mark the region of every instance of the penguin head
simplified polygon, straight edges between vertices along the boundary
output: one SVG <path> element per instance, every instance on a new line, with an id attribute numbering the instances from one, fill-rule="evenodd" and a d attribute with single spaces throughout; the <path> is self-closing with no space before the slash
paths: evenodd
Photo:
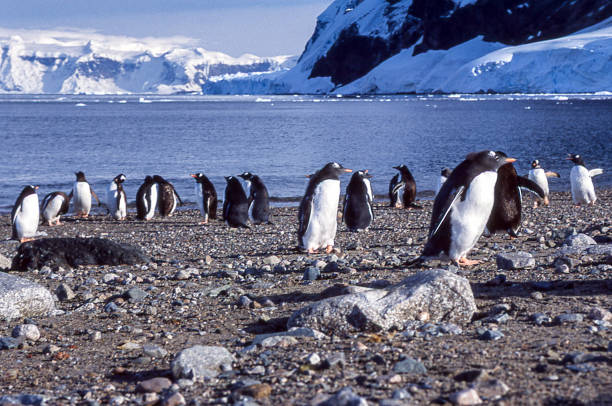
<path id="1" fill-rule="evenodd" d="M 194 178 L 198 183 L 202 182 L 203 178 L 204 178 L 204 174 L 200 172 L 197 173 L 189 175 Z"/>
<path id="2" fill-rule="evenodd" d="M 566 159 L 572 161 L 574 164 L 579 165 L 583 165 L 584 167 L 584 162 L 580 154 L 572 154 L 570 153 Z"/>
<path id="3" fill-rule="evenodd" d="M 153 178 L 151 176 L 147 175 L 144 180 L 144 183 L 149 184 L 149 183 L 153 183 Z"/>
<path id="4" fill-rule="evenodd" d="M 539 161 L 539 160 L 535 159 L 537 160 L 532 161 L 531 166 L 534 169 L 540 169 L 541 167 Z"/>
<path id="5" fill-rule="evenodd" d="M 239 175 L 237 175 L 246 181 L 251 181 L 253 179 L 254 175 L 252 173 L 248 172 L 245 172 Z"/>
<path id="6" fill-rule="evenodd" d="M 153 177 L 153 181 L 157 183 L 164 183 L 166 182 L 164 178 L 159 175 L 154 175 Z"/>
<path id="7" fill-rule="evenodd" d="M 25 192 L 27 189 L 28 193 L 36 193 L 36 192 L 39 188 L 39 186 L 37 185 L 29 185 L 25 187 L 24 190 Z"/>
<path id="8" fill-rule="evenodd" d="M 126 180 L 126 176 L 123 174 L 118 174 L 113 180 L 114 182 L 118 184 L 122 183 Z"/>
<path id="9" fill-rule="evenodd" d="M 348 173 L 352 172 L 352 170 L 344 167 L 340 164 L 336 162 L 330 162 L 323 167 L 321 171 L 332 172 L 337 174 L 335 175 L 339 175 L 343 173 Z"/>
<path id="10" fill-rule="evenodd" d="M 360 170 L 356 172 L 354 176 L 356 175 L 363 179 L 371 179 L 372 177 L 373 176 L 369 174 L 367 169 L 363 170 Z"/>
<path id="11" fill-rule="evenodd" d="M 81 171 L 77 171 L 79 172 L 75 172 L 77 182 L 86 182 L 85 174 Z"/>
<path id="12" fill-rule="evenodd" d="M 447 178 L 450 176 L 451 172 L 452 172 L 450 168 L 446 167 L 441 170 L 441 176 L 443 176 Z"/>
<path id="13" fill-rule="evenodd" d="M 471 160 L 477 163 L 486 170 L 496 171 L 505 164 L 514 162 L 517 160 L 514 158 L 509 158 L 504 152 L 500 151 L 485 151 L 487 150 L 474 153 L 472 153 L 467 156 L 466 160 Z"/>
<path id="14" fill-rule="evenodd" d="M 226 176 L 224 177 L 227 183 L 233 182 L 231 181 L 236 179 L 235 178 L 234 176 L 233 176 Z"/>

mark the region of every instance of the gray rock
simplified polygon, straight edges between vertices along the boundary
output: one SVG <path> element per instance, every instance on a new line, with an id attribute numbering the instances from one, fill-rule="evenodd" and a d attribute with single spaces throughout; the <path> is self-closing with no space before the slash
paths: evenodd
<path id="1" fill-rule="evenodd" d="M 367 400 L 359 396 L 353 391 L 352 387 L 345 387 L 336 393 L 325 400 L 320 402 L 313 402 L 314 405 L 319 406 L 368 406 Z"/>
<path id="2" fill-rule="evenodd" d="M 179 352 L 171 364 L 171 368 L 173 375 L 176 379 L 185 378 L 197 381 L 201 381 L 207 378 L 212 378 L 216 376 L 223 370 L 227 371 L 232 369 L 232 364 L 235 360 L 234 356 L 224 347 L 196 345 Z"/>
<path id="3" fill-rule="evenodd" d="M 541 325 L 546 323 L 550 323 L 552 321 L 550 317 L 547 315 L 543 313 L 536 313 L 530 316 L 531 320 L 537 325 Z"/>
<path id="4" fill-rule="evenodd" d="M 49 290 L 36 283 L 26 279 L 0 272 L 0 320 L 6 320 L 8 321 L 19 318 L 45 316 L 56 310 L 53 296 Z"/>
<path id="5" fill-rule="evenodd" d="M 168 378 L 162 377 L 156 377 L 140 382 L 137 387 L 137 391 L 141 392 L 145 392 L 160 393 L 165 390 L 169 388 L 173 384 Z"/>
<path id="6" fill-rule="evenodd" d="M 316 280 L 320 278 L 321 273 L 319 268 L 315 267 L 308 267 L 304 272 L 303 276 L 303 280 Z"/>
<path id="7" fill-rule="evenodd" d="M 344 353 L 345 352 L 333 352 L 335 353 L 330 354 L 325 358 L 321 364 L 321 369 L 326 369 L 331 368 L 335 366 L 343 367 L 346 363 L 346 357 Z"/>
<path id="8" fill-rule="evenodd" d="M 136 287 L 130 289 L 123 294 L 123 297 L 129 301 L 130 303 L 134 303 L 142 301 L 144 298 L 148 296 L 148 293 L 143 290 L 143 289 Z"/>
<path id="9" fill-rule="evenodd" d="M 16 338 L 8 337 L 0 337 L 0 350 L 11 349 L 17 348 L 23 341 L 23 337 Z"/>
<path id="10" fill-rule="evenodd" d="M 10 270 L 11 266 L 11 260 L 5 257 L 4 255 L 0 254 L 0 270 Z"/>
<path id="11" fill-rule="evenodd" d="M 263 261 L 264 264 L 273 266 L 278 264 L 282 261 L 276 256 L 272 255 L 272 256 L 265 257 Z"/>
<path id="12" fill-rule="evenodd" d="M 319 340 L 329 338 L 325 334 L 313 329 L 305 327 L 295 327 L 283 332 L 264 334 L 257 335 L 252 342 L 253 345 L 260 344 L 266 339 L 272 337 L 281 337 L 285 336 L 300 337 L 313 338 Z"/>
<path id="13" fill-rule="evenodd" d="M 162 358 L 166 356 L 168 352 L 165 349 L 158 345 L 152 344 L 144 344 L 142 348 L 144 355 L 154 358 Z"/>
<path id="14" fill-rule="evenodd" d="M 76 295 L 70 286 L 64 283 L 63 283 L 59 285 L 55 291 L 56 295 L 60 301 L 69 301 L 75 298 Z"/>
<path id="15" fill-rule="evenodd" d="M 589 246 L 589 247 L 586 251 L 587 254 L 592 255 L 612 255 L 612 244 L 600 244 L 602 245 Z"/>
<path id="16" fill-rule="evenodd" d="M 503 382 L 497 379 L 493 379 L 489 380 L 483 381 L 477 383 L 475 388 L 482 399 L 491 401 L 499 399 L 509 392 L 510 388 Z"/>
<path id="17" fill-rule="evenodd" d="M 450 395 L 450 400 L 453 404 L 458 405 L 466 405 L 464 406 L 482 404 L 482 401 L 478 394 L 477 390 L 470 388 L 468 388 L 463 390 L 456 392 Z"/>
<path id="18" fill-rule="evenodd" d="M 39 395 L 23 394 L 18 395 L 10 395 L 0 396 L 0 405 L 22 405 L 41 406 L 46 405 L 47 399 L 45 396 Z"/>
<path id="19" fill-rule="evenodd" d="M 28 340 L 34 342 L 39 340 L 41 335 L 39 330 L 37 326 L 33 324 L 23 324 L 16 326 L 13 330 L 11 334 L 13 338 L 23 337 Z"/>
<path id="20" fill-rule="evenodd" d="M 535 267 L 535 260 L 531 254 L 526 252 L 518 251 L 520 252 L 513 252 L 499 253 L 496 257 L 497 268 L 508 270 L 525 269 L 530 269 Z"/>
<path id="21" fill-rule="evenodd" d="M 555 317 L 553 321 L 555 325 L 556 324 L 570 324 L 575 323 L 582 322 L 584 318 L 582 314 L 576 313 L 566 313 Z"/>
<path id="22" fill-rule="evenodd" d="M 579 233 L 581 234 L 571 235 L 566 238 L 563 244 L 570 247 L 576 247 L 580 248 L 587 247 L 591 245 L 595 245 L 597 244 L 595 240 L 589 236 L 585 234 Z"/>
<path id="23" fill-rule="evenodd" d="M 393 371 L 397 373 L 425 374 L 427 373 L 427 370 L 423 363 L 419 361 L 409 357 L 408 357 L 403 360 L 397 362 L 394 366 Z"/>
<path id="24" fill-rule="evenodd" d="M 489 341 L 489 340 L 493 340 L 493 341 L 501 339 L 504 335 L 504 334 L 497 330 L 492 330 L 486 329 L 479 337 L 479 339 Z"/>
<path id="25" fill-rule="evenodd" d="M 301 326 L 308 327 L 327 333 L 342 336 L 350 336 L 356 331 L 374 332 L 393 328 L 402 329 L 407 320 L 416 320 L 426 314 L 431 322 L 449 322 L 461 324 L 469 322 L 473 314 L 477 310 L 469 280 L 444 270 L 437 269 L 421 272 L 385 289 L 365 289 L 361 292 L 326 299 L 312 304 L 294 313 L 287 322 L 289 327 Z"/>

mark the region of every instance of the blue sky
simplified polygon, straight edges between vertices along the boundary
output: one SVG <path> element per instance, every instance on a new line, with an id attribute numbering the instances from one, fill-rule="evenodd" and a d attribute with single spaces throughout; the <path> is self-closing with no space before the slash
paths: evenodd
<path id="1" fill-rule="evenodd" d="M 115 0 L 0 0 L 0 27 L 12 29 L 92 29 L 103 34 L 123 35 L 140 37 L 151 36 L 185 36 L 197 39 L 201 46 L 209 50 L 224 52 L 236 57 L 247 52 L 262 56 L 270 56 L 288 54 L 300 54 L 314 29 L 317 17 L 333 0 Z"/>

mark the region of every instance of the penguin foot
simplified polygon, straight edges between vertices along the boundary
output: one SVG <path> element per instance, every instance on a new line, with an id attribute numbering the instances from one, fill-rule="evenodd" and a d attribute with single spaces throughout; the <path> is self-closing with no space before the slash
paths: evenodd
<path id="1" fill-rule="evenodd" d="M 209 223 L 206 221 L 202 221 L 198 223 L 201 225 L 204 225 Z"/>
<path id="2" fill-rule="evenodd" d="M 473 266 L 481 263 L 483 261 L 475 260 L 470 260 L 465 257 L 462 257 L 457 260 L 457 262 L 458 264 L 464 266 Z"/>
<path id="3" fill-rule="evenodd" d="M 27 242 L 32 241 L 36 238 L 30 237 L 25 237 L 20 239 L 20 243 L 24 243 Z"/>
<path id="4" fill-rule="evenodd" d="M 543 200 L 543 204 L 546 206 L 548 206 L 550 203 L 549 199 L 547 198 L 549 197 L 545 197 Z"/>
<path id="5" fill-rule="evenodd" d="M 331 245 L 327 245 L 326 248 L 325 252 L 328 254 L 330 254 L 333 250 L 333 246 Z"/>
<path id="6" fill-rule="evenodd" d="M 307 251 L 308 254 L 317 254 L 318 252 L 318 250 L 311 248 L 310 247 Z"/>

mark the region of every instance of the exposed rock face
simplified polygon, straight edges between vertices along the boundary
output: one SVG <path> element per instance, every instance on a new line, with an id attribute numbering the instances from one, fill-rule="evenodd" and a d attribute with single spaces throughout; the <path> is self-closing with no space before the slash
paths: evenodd
<path id="1" fill-rule="evenodd" d="M 330 335 L 348 336 L 355 332 L 376 332 L 393 328 L 401 330 L 407 321 L 424 318 L 432 322 L 440 322 L 465 323 L 469 321 L 476 310 L 473 294 L 468 280 L 445 270 L 432 270 L 418 273 L 397 284 L 384 289 L 372 289 L 357 293 L 335 297 L 316 302 L 294 313 L 288 321 L 288 327 L 302 326 L 309 327 Z"/>
<path id="2" fill-rule="evenodd" d="M 24 243 L 19 247 L 17 255 L 13 258 L 12 269 L 17 270 L 24 270 L 39 269 L 46 265 L 50 267 L 75 267 L 81 265 L 118 265 L 123 264 L 132 265 L 151 262 L 149 258 L 143 254 L 140 249 L 124 244 L 119 244 L 112 241 L 99 238 L 49 238 Z"/>
<path id="3" fill-rule="evenodd" d="M 55 303 L 52 294 L 47 289 L 40 285 L 26 279 L 0 272 L 0 320 L 11 320 L 20 318 L 44 316 L 55 310 Z"/>
<path id="4" fill-rule="evenodd" d="M 612 16 L 612 3 L 608 0 L 543 0 L 535 2 L 526 2 L 522 0 L 477 0 L 473 2 L 446 0 L 381 0 L 377 3 L 354 0 L 335 1 L 318 19 L 314 33 L 299 61 L 313 60 L 306 65 L 312 65 L 310 77 L 330 77 L 334 85 L 344 85 L 364 75 L 381 62 L 407 48 L 414 46 L 414 55 L 431 50 L 445 50 L 481 35 L 485 41 L 514 45 L 561 37 L 597 23 Z"/>

